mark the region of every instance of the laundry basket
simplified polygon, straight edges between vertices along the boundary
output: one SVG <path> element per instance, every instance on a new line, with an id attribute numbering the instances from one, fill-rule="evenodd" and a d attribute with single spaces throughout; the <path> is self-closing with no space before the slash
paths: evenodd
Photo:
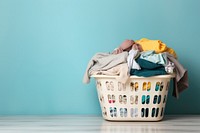
<path id="1" fill-rule="evenodd" d="M 116 121 L 157 121 L 162 120 L 162 119 L 164 115 L 165 105 L 167 100 L 168 90 L 171 78 L 175 76 L 171 75 L 162 75 L 150 77 L 146 78 L 146 77 L 131 76 L 128 80 L 126 84 L 121 83 L 116 80 L 116 76 L 95 75 L 91 76 L 96 79 L 96 84 L 98 95 L 99 101 L 101 106 L 102 114 L 103 118 L 107 120 Z"/>

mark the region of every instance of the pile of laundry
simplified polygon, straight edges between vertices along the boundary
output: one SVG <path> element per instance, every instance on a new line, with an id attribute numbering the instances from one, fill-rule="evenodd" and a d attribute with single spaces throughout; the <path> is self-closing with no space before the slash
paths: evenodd
<path id="1" fill-rule="evenodd" d="M 111 53 L 97 53 L 93 56 L 89 62 L 85 73 L 83 79 L 83 83 L 89 83 L 91 75 L 103 75 L 116 76 L 117 81 L 125 84 L 130 76 L 136 76 L 149 77 L 159 75 L 173 74 L 176 76 L 173 80 L 174 88 L 173 92 L 173 96 L 178 97 L 179 93 L 188 88 L 188 74 L 186 69 L 178 62 L 176 54 L 174 50 L 170 48 L 164 43 L 160 40 L 151 40 L 144 38 L 136 41 L 130 40 L 126 40 L 117 48 Z"/>

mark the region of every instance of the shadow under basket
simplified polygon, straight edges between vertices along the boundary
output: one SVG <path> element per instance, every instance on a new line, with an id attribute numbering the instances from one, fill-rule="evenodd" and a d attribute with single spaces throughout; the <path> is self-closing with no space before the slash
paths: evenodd
<path id="1" fill-rule="evenodd" d="M 120 83 L 116 79 L 117 76 L 95 75 L 93 76 L 96 80 L 96 84 L 100 106 L 101 104 L 102 115 L 104 119 L 112 121 L 159 121 L 163 118 L 168 94 L 168 90 L 170 82 L 170 79 L 174 77 L 173 75 L 162 75 L 150 77 L 145 77 L 131 76 L 125 84 Z"/>

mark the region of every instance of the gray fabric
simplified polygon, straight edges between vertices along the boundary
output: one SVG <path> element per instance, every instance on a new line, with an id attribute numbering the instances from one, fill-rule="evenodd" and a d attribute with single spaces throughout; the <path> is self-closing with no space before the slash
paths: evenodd
<path id="1" fill-rule="evenodd" d="M 121 52 L 123 53 L 115 54 L 103 53 L 99 53 L 95 54 L 89 62 L 87 67 L 86 70 L 86 71 L 83 78 L 83 83 L 89 83 L 90 81 L 91 72 L 94 71 L 105 71 L 114 67 L 122 63 L 126 63 L 127 61 L 128 52 Z"/>
<path id="2" fill-rule="evenodd" d="M 174 63 L 175 67 L 175 71 L 176 75 L 174 79 L 174 84 L 173 82 L 174 86 L 173 95 L 174 96 L 177 98 L 179 97 L 179 93 L 180 93 L 184 90 L 188 88 L 189 85 L 188 80 L 188 75 L 187 70 L 178 62 L 179 61 L 175 59 L 174 56 L 166 52 L 167 56 L 167 57 L 170 61 Z"/>

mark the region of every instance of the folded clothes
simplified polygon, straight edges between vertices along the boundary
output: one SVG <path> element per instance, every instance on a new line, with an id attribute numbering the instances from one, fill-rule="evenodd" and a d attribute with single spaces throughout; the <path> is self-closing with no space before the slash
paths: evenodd
<path id="1" fill-rule="evenodd" d="M 161 68 L 149 70 L 147 69 L 135 70 L 137 69 L 131 69 L 130 74 L 131 75 L 139 76 L 148 77 L 159 75 L 166 75 L 167 74 L 164 67 Z"/>
<path id="2" fill-rule="evenodd" d="M 159 64 L 153 63 L 144 59 L 141 59 L 140 57 L 136 59 L 136 61 L 142 69 L 146 69 L 150 70 L 164 67 L 163 65 Z"/>
<path id="3" fill-rule="evenodd" d="M 159 75 L 163 75 L 167 74 L 165 70 L 165 67 L 163 65 L 154 63 L 151 62 L 140 58 L 137 58 L 136 61 L 140 66 L 142 68 L 139 70 L 135 69 L 131 69 L 130 74 L 131 75 L 140 76 L 147 77 Z"/>

